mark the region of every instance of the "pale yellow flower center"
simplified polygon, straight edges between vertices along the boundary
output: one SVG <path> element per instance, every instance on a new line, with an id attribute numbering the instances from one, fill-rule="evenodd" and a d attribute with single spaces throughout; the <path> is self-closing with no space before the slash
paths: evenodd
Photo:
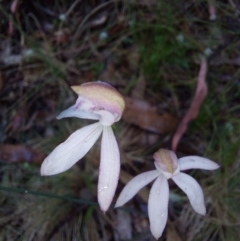
<path id="1" fill-rule="evenodd" d="M 159 149 L 158 151 L 154 153 L 154 156 L 153 156 L 155 160 L 163 171 L 166 172 L 173 174 L 176 171 L 177 167 L 177 158 L 174 152 L 164 149 Z"/>
<path id="2" fill-rule="evenodd" d="M 105 109 L 111 112 L 117 112 L 121 115 L 125 107 L 125 102 L 121 94 L 114 88 L 110 85 L 104 82 L 99 81 L 97 82 L 92 82 L 80 85 L 81 86 L 71 86 L 72 90 L 80 96 L 84 97 L 92 101 L 99 106 L 101 106 Z"/>

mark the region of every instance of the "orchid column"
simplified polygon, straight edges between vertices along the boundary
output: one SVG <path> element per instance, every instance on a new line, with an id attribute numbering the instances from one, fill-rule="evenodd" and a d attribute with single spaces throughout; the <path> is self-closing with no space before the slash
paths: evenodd
<path id="1" fill-rule="evenodd" d="M 114 88 L 105 82 L 98 81 L 83 84 L 79 86 L 71 86 L 72 90 L 78 94 L 78 98 L 75 104 L 60 114 L 57 119 L 68 117 L 76 117 L 86 119 L 98 120 L 98 122 L 82 128 L 73 133 L 67 140 L 56 147 L 43 162 L 41 168 L 41 175 L 54 175 L 65 171 L 70 168 L 87 153 L 97 140 L 102 133 L 100 166 L 99 169 L 98 192 L 98 201 L 102 211 L 107 211 L 115 193 L 119 177 L 120 169 L 120 157 L 118 145 L 112 130 L 111 125 L 120 120 L 125 106 L 124 100 L 121 94 Z"/>

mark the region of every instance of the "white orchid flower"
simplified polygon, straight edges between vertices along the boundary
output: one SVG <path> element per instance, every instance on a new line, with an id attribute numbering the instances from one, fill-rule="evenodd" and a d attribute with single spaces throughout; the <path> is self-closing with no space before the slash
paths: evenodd
<path id="1" fill-rule="evenodd" d="M 78 94 L 77 103 L 61 113 L 57 118 L 58 119 L 69 117 L 76 117 L 86 119 L 98 120 L 98 122 L 82 128 L 71 134 L 67 140 L 56 147 L 47 157 L 42 164 L 41 169 L 41 175 L 54 175 L 65 171 L 70 168 L 87 153 L 97 140 L 102 133 L 100 165 L 99 169 L 98 192 L 98 201 L 101 209 L 105 211 L 108 209 L 114 196 L 118 181 L 120 170 L 120 157 L 118 145 L 112 130 L 111 125 L 120 120 L 123 111 L 125 107 L 125 103 L 121 94 L 114 88 L 105 82 L 104 82 L 98 81 L 83 84 L 79 86 L 71 86 L 72 90 Z"/>
<path id="2" fill-rule="evenodd" d="M 193 208 L 196 212 L 204 216 L 206 212 L 204 201 L 203 191 L 197 181 L 190 176 L 179 171 L 195 168 L 199 169 L 212 170 L 219 168 L 219 165 L 208 159 L 197 156 L 189 156 L 178 159 L 177 158 L 174 152 L 160 148 L 154 155 L 156 170 L 146 172 L 136 176 L 125 186 L 117 200 L 115 207 L 123 206 L 128 201 L 142 188 L 151 182 L 156 179 L 150 191 L 148 206 L 148 212 L 150 223 L 150 229 L 154 237 L 157 239 L 161 236 L 166 225 L 168 214 L 169 187 L 167 180 L 171 178 L 188 197 Z"/>

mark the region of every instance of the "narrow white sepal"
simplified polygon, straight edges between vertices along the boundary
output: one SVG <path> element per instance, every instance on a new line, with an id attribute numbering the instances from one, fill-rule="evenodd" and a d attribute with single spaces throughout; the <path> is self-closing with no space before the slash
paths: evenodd
<path id="1" fill-rule="evenodd" d="M 195 169 L 213 170 L 219 168 L 219 165 L 216 163 L 206 158 L 197 156 L 185 156 L 187 157 L 183 157 L 178 160 L 179 162 L 180 170 Z"/>
<path id="2" fill-rule="evenodd" d="M 66 141 L 57 146 L 45 159 L 42 164 L 41 169 L 41 175 L 54 175 L 63 172 L 67 170 L 71 167 L 87 153 L 94 144 L 99 137 L 102 131 L 103 127 L 99 122 L 82 128 L 78 130 L 71 135 L 69 137 Z"/>
<path id="3" fill-rule="evenodd" d="M 101 145 L 101 157 L 99 170 L 98 191 L 98 200 L 100 207 L 103 212 L 107 211 L 113 199 L 118 182 L 120 170 L 120 155 L 119 151 L 118 144 L 115 137 L 111 127 L 109 126 L 103 126 L 103 133 Z"/>
<path id="4" fill-rule="evenodd" d="M 168 183 L 166 178 L 162 175 L 160 175 L 156 180 L 153 185 L 150 191 L 149 199 L 148 204 L 148 212 L 150 223 L 150 229 L 152 233 L 152 234 L 157 240 L 161 236 L 166 225 L 168 214 L 169 189 Z"/>
<path id="5" fill-rule="evenodd" d="M 188 197 L 191 204 L 194 210 L 198 213 L 202 215 L 204 215 L 206 214 L 206 210 L 204 202 L 204 198 L 202 189 L 196 180 L 190 176 L 184 173 L 181 173 L 181 172 L 175 176 L 172 177 L 173 180 L 179 187 Z"/>
<path id="6" fill-rule="evenodd" d="M 85 119 L 99 120 L 100 116 L 96 114 L 90 112 L 86 112 L 76 109 L 76 106 L 74 105 L 70 107 L 62 112 L 56 117 L 58 120 L 63 118 L 70 117 L 75 117 Z"/>
<path id="7" fill-rule="evenodd" d="M 123 205 L 127 202 L 134 196 L 135 196 L 140 189 L 147 185 L 159 176 L 159 172 L 156 170 L 152 170 L 154 171 L 149 171 L 138 175 L 129 181 L 125 187 L 124 187 L 117 200 L 115 206 L 115 208 Z"/>

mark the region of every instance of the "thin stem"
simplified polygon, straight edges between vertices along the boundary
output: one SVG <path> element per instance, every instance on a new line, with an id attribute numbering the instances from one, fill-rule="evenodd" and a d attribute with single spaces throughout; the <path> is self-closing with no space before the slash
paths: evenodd
<path id="1" fill-rule="evenodd" d="M 91 205 L 92 206 L 96 206 L 98 205 L 97 202 L 93 202 L 80 199 L 70 197 L 66 196 L 61 196 L 49 193 L 33 191 L 21 188 L 17 188 L 11 187 L 0 186 L 0 190 L 4 191 L 17 193 L 24 194 L 30 194 L 32 195 L 45 197 L 59 199 L 75 203 Z"/>

